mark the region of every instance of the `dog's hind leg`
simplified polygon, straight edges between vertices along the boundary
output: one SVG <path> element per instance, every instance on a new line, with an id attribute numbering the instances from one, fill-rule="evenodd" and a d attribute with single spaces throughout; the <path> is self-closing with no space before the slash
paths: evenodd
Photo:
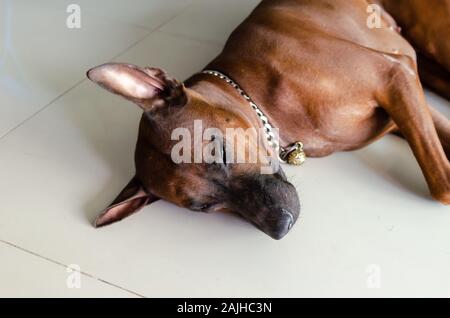
<path id="1" fill-rule="evenodd" d="M 445 153 L 434 123 L 432 114 L 426 102 L 423 90 L 417 76 L 400 66 L 395 66 L 387 79 L 387 90 L 385 90 L 383 95 L 379 97 L 379 102 L 391 117 L 404 137 L 408 142 L 421 168 L 430 189 L 432 196 L 444 204 L 450 204 L 450 164 Z M 446 122 L 441 121 L 443 128 L 447 126 Z"/>
<path id="2" fill-rule="evenodd" d="M 438 93 L 450 101 L 450 74 L 444 67 L 422 55 L 418 53 L 418 64 L 421 81 L 427 86 Z"/>

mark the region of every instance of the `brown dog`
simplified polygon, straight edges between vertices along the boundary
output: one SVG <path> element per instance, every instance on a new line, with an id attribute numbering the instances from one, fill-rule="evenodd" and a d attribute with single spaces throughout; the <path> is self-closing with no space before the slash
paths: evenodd
<path id="1" fill-rule="evenodd" d="M 402 28 L 402 33 L 410 42 L 415 47 L 419 54 L 419 72 L 422 81 L 436 91 L 450 100 L 450 0 L 378 0 Z"/>
<path id="2" fill-rule="evenodd" d="M 409 143 L 420 165 L 433 197 L 445 204 L 450 204 L 450 165 L 443 148 L 449 153 L 450 127 L 449 121 L 428 106 L 418 77 L 414 50 L 397 32 L 390 16 L 384 12 L 381 28 L 370 29 L 367 25 L 369 0 L 266 0 L 233 32 L 223 51 L 208 67 L 228 75 L 257 103 L 272 125 L 280 129 L 280 144 L 286 146 L 301 140 L 308 157 L 321 157 L 340 151 L 359 149 L 391 132 L 401 133 Z M 96 222 L 97 226 L 109 224 L 130 215 L 159 197 L 192 210 L 206 212 L 224 210 L 236 211 L 275 239 L 283 238 L 299 215 L 299 202 L 295 189 L 286 179 L 281 170 L 271 175 L 260 174 L 261 163 L 239 164 L 175 164 L 171 158 L 171 150 L 174 145 L 171 134 L 175 128 L 184 127 L 193 132 L 194 120 L 203 119 L 203 129 L 210 127 L 221 129 L 259 127 L 263 125 L 246 99 L 222 78 L 202 73 L 194 75 L 183 84 L 169 77 L 162 70 L 110 63 L 94 68 L 88 72 L 88 77 L 103 87 L 132 101 L 144 110 L 136 151 L 136 175 L 111 206 L 100 215 Z M 249 147 L 248 152 L 260 152 L 259 147 Z"/>

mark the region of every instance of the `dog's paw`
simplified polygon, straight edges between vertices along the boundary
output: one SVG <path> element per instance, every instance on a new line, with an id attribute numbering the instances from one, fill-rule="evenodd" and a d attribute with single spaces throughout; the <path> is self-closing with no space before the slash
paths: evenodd
<path id="1" fill-rule="evenodd" d="M 432 194 L 433 197 L 438 201 L 445 205 L 450 205 L 450 191 L 445 192 L 437 193 Z"/>

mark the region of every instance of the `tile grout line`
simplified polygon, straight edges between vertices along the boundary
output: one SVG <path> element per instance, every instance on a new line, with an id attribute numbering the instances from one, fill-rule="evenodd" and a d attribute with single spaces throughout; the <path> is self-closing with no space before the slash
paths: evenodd
<path id="1" fill-rule="evenodd" d="M 224 45 L 224 43 L 217 41 L 210 40 L 198 38 L 194 36 L 186 35 L 180 33 L 164 30 L 160 29 L 157 31 L 163 34 L 179 38 L 185 38 L 185 39 L 201 43 L 210 45 L 223 47 Z"/>
<path id="2" fill-rule="evenodd" d="M 72 86 L 57 96 L 41 108 L 17 125 L 9 130 L 1 136 L 0 135 L 0 140 L 2 139 L 35 117 L 43 111 L 49 107 L 65 95 L 82 84 L 86 79 L 87 78 L 83 78 L 77 82 Z M 110 59 L 108 60 L 112 60 L 123 54 L 127 51 L 135 46 L 148 37 L 154 31 L 150 31 L 152 32 L 148 33 L 136 42 L 135 42 Z"/>
<path id="3" fill-rule="evenodd" d="M 19 246 L 7 241 L 0 239 L 0 243 L 11 247 L 19 250 L 30 255 L 34 256 L 57 265 L 66 269 L 70 267 L 69 266 L 65 264 L 47 257 L 43 256 L 32 251 Z M 121 290 L 139 297 L 142 298 L 146 298 L 145 296 L 126 288 L 120 286 L 98 277 L 83 271 L 77 271 L 81 274 L 85 276 L 93 279 L 110 286 Z"/>
<path id="4" fill-rule="evenodd" d="M 189 9 L 192 5 L 192 3 L 189 3 L 181 10 L 176 14 L 175 14 L 169 18 L 165 21 L 160 24 L 156 27 L 155 27 L 154 31 L 160 31 L 161 28 L 167 24 L 171 22 L 176 18 L 181 15 Z"/>
<path id="5" fill-rule="evenodd" d="M 30 120 L 49 107 L 65 95 L 82 84 L 86 79 L 85 77 L 77 82 L 72 86 L 57 96 L 23 121 L 0 136 L 0 140 L 1 140 L 14 131 L 22 126 Z M 125 53 L 146 39 L 151 35 L 157 31 L 163 33 L 159 30 L 165 25 L 173 20 L 188 9 L 192 5 L 190 3 L 177 13 L 151 30 L 138 25 L 133 26 L 150 31 L 141 38 L 108 60 L 112 61 Z M 23 252 L 62 267 L 67 268 L 68 266 L 62 263 L 17 245 L 7 241 L 0 239 L 0 243 L 19 250 Z M 80 271 L 80 274 L 89 277 L 114 288 L 116 288 L 141 298 L 146 298 L 145 296 L 133 291 L 115 284 L 103 279 L 82 271 Z"/>
<path id="6" fill-rule="evenodd" d="M 73 89 L 79 86 L 85 79 L 82 79 L 77 82 L 72 86 L 57 96 L 28 117 L 24 120 L 15 126 L 10 129 L 2 135 L 0 136 L 0 140 L 2 139 L 18 128 L 20 127 L 31 119 L 33 118 L 45 109 L 51 105 L 63 96 L 69 92 Z"/>
<path id="7" fill-rule="evenodd" d="M 74 89 L 81 85 L 86 79 L 85 77 L 77 82 L 72 86 L 57 96 L 38 110 L 32 114 L 23 121 L 10 129 L 0 136 L 0 141 L 8 135 L 23 125 L 49 107 L 54 103 Z M 129 25 L 150 31 L 144 35 L 144 36 L 135 42 L 130 45 L 126 48 L 108 60 L 111 61 L 126 53 L 129 50 L 136 46 L 158 30 L 162 27 L 166 24 L 169 23 L 189 8 L 191 4 L 187 4 L 184 8 L 151 30 L 138 25 L 131 24 Z"/>
<path id="8" fill-rule="evenodd" d="M 172 15 L 166 20 L 162 22 L 155 27 L 152 28 L 138 23 L 130 22 L 118 19 L 117 20 L 122 23 L 123 23 L 152 32 L 157 31 L 162 27 L 173 20 L 180 15 L 185 12 L 188 8 L 192 6 L 195 1 L 196 0 L 192 0 L 192 2 L 188 2 L 180 11 Z"/>

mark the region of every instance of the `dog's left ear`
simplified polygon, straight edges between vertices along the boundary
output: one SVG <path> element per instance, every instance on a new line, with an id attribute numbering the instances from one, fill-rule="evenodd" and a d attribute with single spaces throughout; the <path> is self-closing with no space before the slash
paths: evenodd
<path id="1" fill-rule="evenodd" d="M 87 75 L 89 79 L 112 93 L 119 95 L 135 103 L 145 111 L 150 111 L 162 106 L 176 106 L 185 105 L 187 101 L 187 96 L 185 90 L 184 85 L 175 79 L 170 77 L 161 69 L 148 67 L 142 68 L 131 64 L 117 63 L 107 63 L 94 68 L 88 71 Z"/>
<path id="2" fill-rule="evenodd" d="M 95 222 L 95 227 L 102 227 L 119 221 L 137 212 L 145 206 L 157 201 L 159 198 L 145 191 L 138 179 L 134 177 L 118 196 L 110 206 L 103 211 L 97 218 Z"/>

